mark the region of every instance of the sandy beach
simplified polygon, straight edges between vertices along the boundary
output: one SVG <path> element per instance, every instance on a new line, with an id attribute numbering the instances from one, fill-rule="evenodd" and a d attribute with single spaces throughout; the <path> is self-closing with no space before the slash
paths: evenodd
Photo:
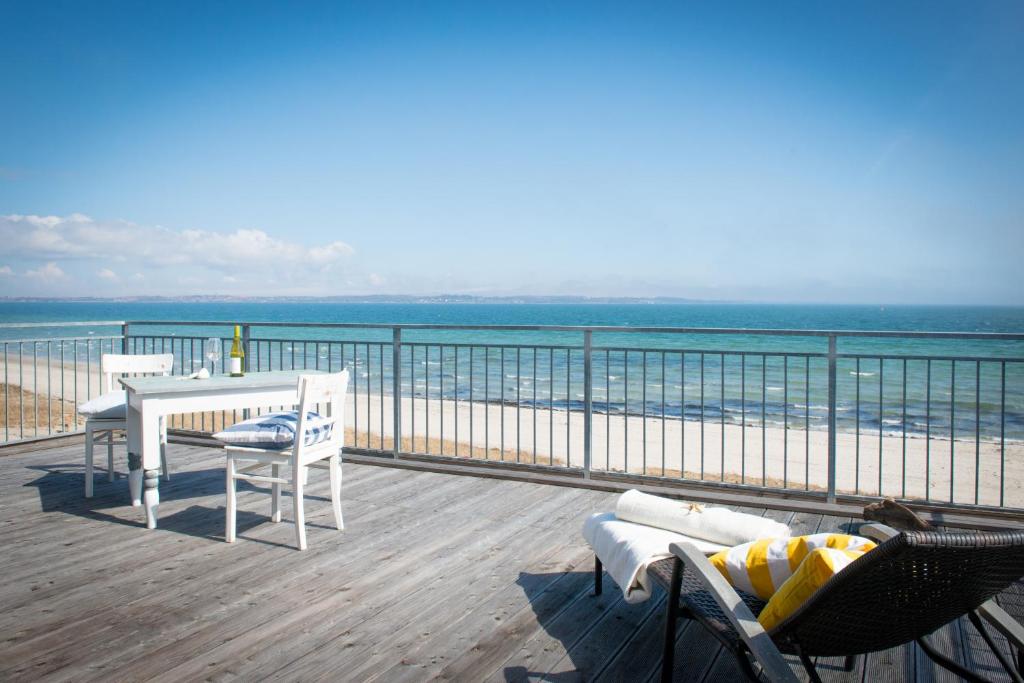
<path id="1" fill-rule="evenodd" d="M 826 431 L 760 426 L 688 421 L 632 416 L 593 413 L 592 469 L 598 470 L 672 476 L 803 489 L 824 489 L 827 485 L 827 435 Z M 1002 452 L 998 443 L 963 439 L 881 436 L 876 432 L 861 431 L 859 440 L 853 432 L 837 434 L 837 491 L 947 501 L 963 502 L 1024 507 L 1024 444 L 1009 441 Z M 583 467 L 584 420 L 582 413 L 491 404 L 402 398 L 402 449 L 411 452 Z M 74 428 L 74 406 L 101 392 L 102 380 L 94 364 L 88 376 L 84 368 L 60 370 L 58 364 L 19 367 L 15 357 L 0 367 L 0 377 L 6 377 L 5 402 L 0 419 L 15 439 L 24 413 L 26 437 L 34 434 L 36 423 L 43 434 L 51 423 L 55 430 Z M 364 448 L 392 448 L 392 397 L 362 393 L 347 402 L 348 445 Z M 240 413 L 176 416 L 171 426 L 212 432 L 241 417 Z M 42 403 L 33 413 L 34 396 Z M 53 397 L 47 414 L 45 396 Z M 18 392 L 19 377 L 26 391 Z"/>

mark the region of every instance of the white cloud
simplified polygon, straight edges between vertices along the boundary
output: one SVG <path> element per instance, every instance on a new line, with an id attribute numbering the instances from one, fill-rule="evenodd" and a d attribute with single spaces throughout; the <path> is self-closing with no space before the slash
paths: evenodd
<path id="1" fill-rule="evenodd" d="M 142 225 L 126 221 L 99 221 L 82 214 L 63 216 L 0 215 L 0 250 L 27 262 L 47 264 L 31 271 L 32 277 L 50 282 L 60 279 L 68 270 L 68 281 L 79 279 L 84 282 L 97 277 L 110 283 L 121 278 L 105 264 L 110 262 L 125 263 L 137 270 L 131 279 L 137 282 L 145 278 L 148 287 L 174 290 L 183 285 L 215 290 L 227 284 L 251 292 L 267 290 L 271 283 L 276 283 L 273 291 L 288 293 L 325 291 L 342 277 L 355 250 L 341 240 L 311 246 L 273 236 L 260 229 L 240 229 L 230 232 Z"/>
<path id="2" fill-rule="evenodd" d="M 376 287 L 380 287 L 386 284 L 387 280 L 382 276 L 376 273 L 370 273 L 368 276 L 368 281 L 371 286 Z"/>
<path id="3" fill-rule="evenodd" d="M 0 267 L 0 276 L 9 276 L 13 275 L 13 271 L 10 266 L 5 265 Z"/>
<path id="4" fill-rule="evenodd" d="M 52 282 L 66 277 L 64 271 L 53 262 L 49 262 L 36 269 L 27 270 L 25 274 L 27 277 L 40 280 L 44 282 Z"/>

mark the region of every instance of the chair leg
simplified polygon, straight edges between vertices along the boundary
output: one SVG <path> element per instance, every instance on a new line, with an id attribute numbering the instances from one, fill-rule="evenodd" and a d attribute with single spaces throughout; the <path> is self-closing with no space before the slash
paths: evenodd
<path id="1" fill-rule="evenodd" d="M 304 485 L 304 472 L 307 468 L 300 466 L 293 466 L 292 471 L 293 500 L 294 510 L 294 519 L 296 531 L 296 537 L 297 545 L 300 550 L 305 550 L 307 546 L 304 519 L 303 489 Z"/>
<path id="2" fill-rule="evenodd" d="M 272 492 L 271 521 L 277 523 L 281 521 L 280 499 L 281 495 L 281 484 L 276 482 L 272 484 Z M 276 464 L 271 464 L 271 476 L 278 479 L 280 475 L 280 466 Z"/>
<path id="3" fill-rule="evenodd" d="M 85 436 L 85 497 L 89 498 L 93 497 L 94 482 L 93 479 L 94 432 L 87 424 Z"/>
<path id="4" fill-rule="evenodd" d="M 594 592 L 594 596 L 599 596 L 602 594 L 603 582 L 603 566 L 601 560 L 595 554 Z"/>
<path id="5" fill-rule="evenodd" d="M 235 460 L 229 455 L 226 462 L 226 527 L 225 534 L 226 542 L 231 543 L 235 541 L 236 537 L 236 493 Z"/>
<path id="6" fill-rule="evenodd" d="M 107 434 L 107 461 L 108 459 L 107 467 L 108 473 L 107 471 L 108 482 L 113 482 L 115 479 L 114 463 L 113 448 L 114 430 L 110 430 Z"/>
<path id="7" fill-rule="evenodd" d="M 664 640 L 661 673 L 661 683 L 671 683 L 673 677 L 674 663 L 674 656 L 676 641 L 676 629 L 679 613 L 679 603 L 681 588 L 682 573 L 684 569 L 681 560 L 677 557 L 674 561 L 673 570 L 667 602 Z"/>
<path id="8" fill-rule="evenodd" d="M 334 455 L 329 460 L 330 483 L 331 491 L 331 497 L 336 523 L 338 530 L 344 530 L 344 525 L 342 513 L 341 496 L 342 474 L 340 459 L 339 455 Z"/>

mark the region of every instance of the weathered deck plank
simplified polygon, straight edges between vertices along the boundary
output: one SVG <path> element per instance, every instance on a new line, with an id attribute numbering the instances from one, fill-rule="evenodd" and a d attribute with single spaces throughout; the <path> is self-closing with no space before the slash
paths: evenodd
<path id="1" fill-rule="evenodd" d="M 0 586 L 0 679 L 61 680 L 193 680 L 230 678 L 292 680 L 648 680 L 658 675 L 663 626 L 664 595 L 642 605 L 628 605 L 609 579 L 602 597 L 592 596 L 592 556 L 579 535 L 582 521 L 591 512 L 613 507 L 616 493 L 346 463 L 343 493 L 347 530 L 334 530 L 326 478 L 313 473 L 308 491 L 309 551 L 294 551 L 288 504 L 284 504 L 285 524 L 269 523 L 269 490 L 245 485 L 239 493 L 239 539 L 233 546 L 223 543 L 224 495 L 223 455 L 218 449 L 172 445 L 172 481 L 161 483 L 161 527 L 153 533 L 143 527 L 141 509 L 129 506 L 122 452 L 115 461 L 123 473 L 113 484 L 97 475 L 95 499 L 83 499 L 82 444 L 73 443 L 0 457 L 0 539 L 5 580 Z M 679 622 L 676 680 L 705 681 L 735 679 L 740 669 L 711 636 L 690 622 Z M 830 667 L 821 672 L 826 680 L 947 680 L 912 646 L 866 656 L 852 674 Z M 973 627 L 963 622 L 935 636 L 943 649 L 998 680 L 1001 674 Z M 750 510 L 789 523 L 796 533 L 832 530 L 853 521 L 815 513 Z"/>

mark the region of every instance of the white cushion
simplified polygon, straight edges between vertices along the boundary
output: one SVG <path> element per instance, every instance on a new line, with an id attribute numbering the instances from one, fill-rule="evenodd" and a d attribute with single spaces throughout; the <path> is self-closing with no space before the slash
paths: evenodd
<path id="1" fill-rule="evenodd" d="M 78 412 L 88 418 L 99 419 L 126 419 L 126 393 L 123 389 L 103 394 L 79 406 Z"/>
<path id="2" fill-rule="evenodd" d="M 212 436 L 229 445 L 280 450 L 291 447 L 294 443 L 298 422 L 298 411 L 284 411 L 266 414 L 237 423 Z M 314 412 L 307 412 L 306 432 L 304 443 L 308 446 L 329 440 L 334 422 Z"/>

